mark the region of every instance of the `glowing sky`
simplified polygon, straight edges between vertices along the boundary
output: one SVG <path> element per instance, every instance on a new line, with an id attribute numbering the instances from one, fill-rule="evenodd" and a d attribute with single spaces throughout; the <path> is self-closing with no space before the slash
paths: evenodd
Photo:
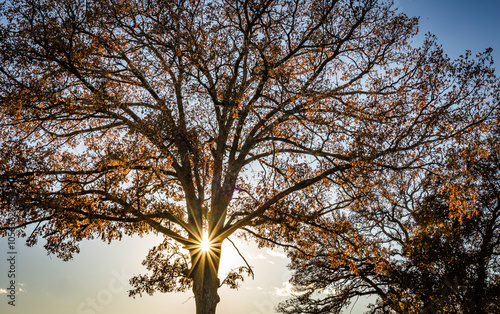
<path id="1" fill-rule="evenodd" d="M 156 294 L 152 297 L 146 296 L 142 298 L 133 299 L 127 297 L 128 279 L 132 276 L 145 272 L 141 262 L 151 247 L 160 241 L 153 236 L 142 238 L 127 238 L 120 242 L 108 245 L 99 241 L 85 242 L 81 245 L 82 252 L 69 262 L 62 262 L 54 256 L 48 257 L 42 247 L 43 241 L 36 248 L 26 248 L 22 239 L 17 240 L 16 247 L 17 254 L 16 269 L 17 279 L 19 283 L 15 308 L 7 304 L 6 290 L 8 281 L 7 274 L 7 239 L 0 239 L 0 314 L 15 314 L 91 314 L 96 313 L 119 314 L 145 313 L 150 314 L 181 313 L 194 313 L 194 301 L 191 297 L 191 293 L 181 294 Z M 496 0 L 464 1 L 448 0 L 395 0 L 395 7 L 411 16 L 421 16 L 420 24 L 421 34 L 428 32 L 436 34 L 446 53 L 452 58 L 456 58 L 469 48 L 474 54 L 492 46 L 497 61 L 500 62 L 500 1 Z M 266 249 L 257 249 L 255 245 L 240 244 L 240 249 L 251 265 L 255 266 L 255 280 L 247 279 L 237 292 L 223 287 L 220 292 L 221 300 L 218 309 L 218 314 L 262 314 L 273 313 L 273 307 L 286 296 L 288 287 L 286 283 L 290 274 L 286 268 L 287 261 L 282 251 L 273 251 Z M 230 244 L 223 247 L 221 272 L 244 265 Z M 347 313 L 362 313 L 364 300 L 359 300 L 353 310 L 349 309 Z"/>

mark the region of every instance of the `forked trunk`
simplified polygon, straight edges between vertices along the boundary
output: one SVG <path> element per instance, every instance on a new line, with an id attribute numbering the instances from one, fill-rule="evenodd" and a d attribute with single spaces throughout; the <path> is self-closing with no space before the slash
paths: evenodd
<path id="1" fill-rule="evenodd" d="M 215 314 L 217 305 L 220 300 L 218 293 L 218 289 L 220 285 L 220 281 L 218 277 L 218 271 L 220 259 L 220 250 L 221 244 L 216 245 L 212 244 L 212 249 L 209 251 L 201 251 L 192 256 L 194 265 L 192 274 L 193 282 L 193 291 L 195 299 L 196 309 L 196 314 Z"/>

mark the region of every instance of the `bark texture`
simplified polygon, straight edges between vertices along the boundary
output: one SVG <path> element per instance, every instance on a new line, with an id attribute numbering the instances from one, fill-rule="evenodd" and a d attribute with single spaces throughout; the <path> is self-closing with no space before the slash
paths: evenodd
<path id="1" fill-rule="evenodd" d="M 199 251 L 192 255 L 193 267 L 192 273 L 193 279 L 193 291 L 195 299 L 196 309 L 196 314 L 216 314 L 216 308 L 220 300 L 218 293 L 218 290 L 220 286 L 220 281 L 218 277 L 218 272 L 220 260 L 220 253 L 221 243 L 212 244 L 210 251 Z"/>

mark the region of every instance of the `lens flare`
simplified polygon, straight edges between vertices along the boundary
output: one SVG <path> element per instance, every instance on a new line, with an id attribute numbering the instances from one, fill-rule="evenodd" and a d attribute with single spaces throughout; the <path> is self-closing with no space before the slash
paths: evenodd
<path id="1" fill-rule="evenodd" d="M 205 235 L 204 233 L 203 238 L 200 244 L 200 247 L 203 252 L 209 252 L 211 249 L 211 244 L 206 233 Z"/>

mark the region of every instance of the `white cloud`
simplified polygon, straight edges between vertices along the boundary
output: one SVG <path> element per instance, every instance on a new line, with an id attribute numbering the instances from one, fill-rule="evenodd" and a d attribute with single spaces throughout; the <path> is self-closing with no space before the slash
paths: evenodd
<path id="1" fill-rule="evenodd" d="M 253 254 L 251 254 L 251 253 L 247 255 L 249 259 L 259 260 L 263 260 L 267 258 L 262 254 L 257 254 L 259 255 Z"/>
<path id="2" fill-rule="evenodd" d="M 286 258 L 287 258 L 286 254 L 269 249 L 265 251 L 267 252 L 266 253 L 271 256 L 273 257 Z"/>
<path id="3" fill-rule="evenodd" d="M 298 287 L 294 286 L 289 282 L 285 282 L 281 285 L 284 287 L 280 288 L 275 287 L 275 294 L 279 296 L 287 297 L 294 296 L 299 296 L 304 294 L 310 292 L 313 287 L 311 286 Z M 316 290 L 315 293 L 329 295 L 334 295 L 338 293 L 338 291 L 333 288 L 328 288 L 324 289 Z"/>
<path id="4" fill-rule="evenodd" d="M 7 290 L 5 289 L 0 289 L 0 294 L 7 294 Z"/>
<path id="5" fill-rule="evenodd" d="M 318 292 L 322 294 L 331 295 L 335 295 L 339 293 L 337 290 L 331 287 L 327 287 L 329 288 L 319 290 Z"/>
<path id="6" fill-rule="evenodd" d="M 298 296 L 304 294 L 308 292 L 307 289 L 297 289 L 289 282 L 284 282 L 282 288 L 279 288 L 275 287 L 275 294 L 279 296 L 287 297 L 292 296 Z"/>

